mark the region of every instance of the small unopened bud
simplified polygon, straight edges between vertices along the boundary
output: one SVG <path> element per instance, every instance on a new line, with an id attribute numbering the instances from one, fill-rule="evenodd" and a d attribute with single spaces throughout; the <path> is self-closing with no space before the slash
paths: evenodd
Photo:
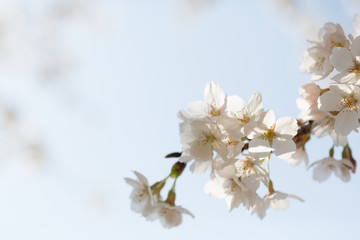
<path id="1" fill-rule="evenodd" d="M 176 195 L 174 190 L 173 189 L 169 191 L 167 198 L 165 202 L 171 205 L 171 206 L 175 206 L 175 201 Z"/>
<path id="2" fill-rule="evenodd" d="M 350 149 L 349 145 L 346 145 L 343 150 L 342 154 L 342 158 L 345 158 L 350 160 L 353 165 L 352 172 L 355 173 L 357 164 L 355 159 L 353 158 L 351 149 Z"/>
<path id="3" fill-rule="evenodd" d="M 186 163 L 178 162 L 176 162 L 172 167 L 170 175 L 171 178 L 178 178 L 182 173 L 186 166 Z"/>
<path id="4" fill-rule="evenodd" d="M 274 190 L 272 181 L 270 180 L 268 188 L 269 194 L 270 195 L 274 193 Z"/>
<path id="5" fill-rule="evenodd" d="M 180 157 L 182 153 L 180 152 L 175 152 L 168 154 L 164 157 L 167 158 L 179 158 Z"/>
<path id="6" fill-rule="evenodd" d="M 334 147 L 332 147 L 329 151 L 329 155 L 332 159 L 334 155 Z"/>

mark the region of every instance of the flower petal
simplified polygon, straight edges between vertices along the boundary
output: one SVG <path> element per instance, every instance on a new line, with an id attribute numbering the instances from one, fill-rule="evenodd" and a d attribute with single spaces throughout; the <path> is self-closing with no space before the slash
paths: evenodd
<path id="1" fill-rule="evenodd" d="M 335 47 L 332 51 L 332 55 L 330 56 L 330 60 L 332 64 L 336 69 L 337 71 L 341 72 L 353 67 L 354 63 L 353 61 L 353 57 L 349 50 L 339 47 Z"/>
<path id="2" fill-rule="evenodd" d="M 250 116 L 252 116 L 262 109 L 262 96 L 259 92 L 255 92 L 251 97 L 248 103 L 247 109 L 249 117 Z"/>
<path id="3" fill-rule="evenodd" d="M 295 153 L 296 149 L 296 145 L 292 139 L 288 140 L 284 140 L 274 139 L 273 143 L 274 153 L 280 158 L 285 160 L 289 158 Z"/>
<path id="4" fill-rule="evenodd" d="M 348 135 L 349 133 L 359 127 L 358 115 L 357 111 L 353 110 L 343 110 L 336 116 L 335 125 L 334 124 L 335 132 L 337 133 L 344 136 Z"/>
<path id="5" fill-rule="evenodd" d="M 340 111 L 341 109 L 341 105 L 340 105 L 342 98 L 342 97 L 330 91 L 328 91 L 320 96 L 318 100 L 318 108 L 323 111 L 327 112 L 336 111 Z"/>
<path id="6" fill-rule="evenodd" d="M 276 121 L 275 130 L 273 131 L 277 134 L 276 135 L 282 138 L 292 139 L 297 133 L 298 127 L 297 121 L 294 118 L 290 117 L 282 117 Z"/>

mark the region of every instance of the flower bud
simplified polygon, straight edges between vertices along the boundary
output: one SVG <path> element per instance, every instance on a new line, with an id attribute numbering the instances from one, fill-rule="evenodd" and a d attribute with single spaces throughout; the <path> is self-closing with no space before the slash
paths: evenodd
<path id="1" fill-rule="evenodd" d="M 186 166 L 186 163 L 178 162 L 176 162 L 172 167 L 170 175 L 171 178 L 178 178 L 182 173 Z"/>

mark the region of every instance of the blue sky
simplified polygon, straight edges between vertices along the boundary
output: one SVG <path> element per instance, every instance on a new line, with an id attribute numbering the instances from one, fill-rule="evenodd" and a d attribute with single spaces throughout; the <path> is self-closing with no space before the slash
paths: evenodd
<path id="1" fill-rule="evenodd" d="M 204 86 L 209 80 L 219 83 L 228 95 L 239 94 L 246 102 L 256 90 L 263 94 L 264 109 L 273 109 L 277 117 L 288 116 L 297 117 L 299 111 L 296 107 L 299 86 L 309 80 L 310 76 L 299 72 L 301 51 L 307 47 L 307 36 L 302 26 L 303 22 L 291 17 L 266 1 L 214 1 L 190 14 L 184 14 L 182 1 L 123 1 L 92 2 L 94 12 L 104 14 L 110 25 L 101 32 L 70 22 L 60 24 L 61 41 L 66 42 L 66 49 L 75 56 L 76 66 L 63 76 L 48 82 L 41 81 L 37 75 L 21 71 L 25 64 L 11 67 L 11 71 L 2 74 L 1 99 L 16 110 L 21 120 L 33 128 L 43 142 L 46 159 L 44 164 L 37 172 L 25 173 L 10 164 L 4 164 L 0 170 L 0 239 L 142 239 L 146 238 L 169 239 L 200 238 L 205 239 L 233 238 L 254 239 L 334 239 L 345 238 L 354 239 L 360 210 L 357 206 L 360 195 L 358 174 L 353 175 L 350 183 L 344 183 L 334 177 L 321 184 L 313 180 L 303 164 L 293 168 L 280 159 L 272 158 L 271 173 L 276 189 L 301 196 L 306 202 L 291 201 L 290 208 L 284 211 L 268 211 L 266 219 L 261 220 L 246 213 L 241 207 L 229 213 L 224 201 L 211 198 L 202 191 L 209 174 L 193 175 L 186 171 L 177 183 L 177 203 L 195 213 L 195 220 L 185 216 L 182 226 L 170 230 L 162 228 L 159 222 L 149 222 L 130 210 L 130 186 L 125 183 L 123 177 L 133 177 L 132 170 L 136 170 L 147 176 L 152 183 L 166 176 L 173 162 L 163 158 L 167 153 L 180 150 L 177 112 L 190 102 L 202 99 Z M 351 20 L 354 9 L 346 10 L 340 2 L 333 1 L 301 1 L 300 6 L 313 21 L 315 29 L 329 21 L 340 22 L 346 31 L 351 31 Z M 311 162 L 327 156 L 332 141 L 326 139 L 312 139 L 308 148 Z M 353 134 L 349 140 L 356 159 L 360 152 L 355 146 L 359 135 Z M 44 0 L 35 2 L 34 9 L 39 9 Z"/>

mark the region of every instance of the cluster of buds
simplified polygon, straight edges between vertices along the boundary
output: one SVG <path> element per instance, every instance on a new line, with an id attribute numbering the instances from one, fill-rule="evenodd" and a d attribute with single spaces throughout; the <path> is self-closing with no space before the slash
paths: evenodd
<path id="1" fill-rule="evenodd" d="M 262 104 L 262 95 L 256 91 L 247 103 L 238 96 L 227 96 L 218 84 L 210 81 L 205 87 L 204 100 L 190 103 L 187 110 L 180 111 L 178 116 L 182 121 L 180 125 L 180 133 L 182 152 L 170 154 L 166 157 L 174 157 L 179 159 L 173 166 L 169 175 L 164 179 L 150 186 L 144 176 L 136 172 L 137 180 L 126 178 L 127 183 L 133 186 L 132 199 L 132 209 L 150 220 L 158 218 L 165 227 L 178 226 L 182 220 L 182 214 L 193 216 L 189 211 L 175 204 L 175 183 L 188 163 L 193 174 L 209 173 L 210 181 L 203 187 L 206 193 L 215 198 L 225 199 L 229 211 L 242 205 L 246 211 L 263 219 L 268 209 L 283 209 L 288 207 L 290 197 L 302 201 L 300 197 L 275 190 L 270 175 L 270 159 L 275 156 L 287 162 L 291 167 L 303 163 L 313 169 L 313 178 L 318 181 L 324 181 L 333 173 L 344 181 L 350 180 L 350 172 L 355 173 L 356 165 L 346 138 L 352 131 L 356 131 L 360 124 L 360 35 L 360 15 L 355 15 L 354 23 L 357 32 L 346 37 L 342 28 L 339 24 L 327 23 L 320 31 L 319 41 L 310 41 L 313 46 L 303 52 L 301 71 L 313 74 L 310 82 L 300 87 L 300 94 L 302 98 L 297 100 L 298 106 L 302 111 L 297 120 L 289 116 L 276 119 L 273 110 L 264 110 Z M 327 157 L 310 165 L 305 147 L 312 135 L 319 137 L 329 136 L 334 140 Z M 174 178 L 174 183 L 167 196 L 166 200 L 162 200 L 161 193 L 166 181 Z M 326 78 L 334 80 L 323 89 L 313 82 Z M 337 161 L 334 157 L 335 146 L 342 146 L 342 159 Z M 266 193 L 260 195 L 261 189 L 265 189 Z"/>

